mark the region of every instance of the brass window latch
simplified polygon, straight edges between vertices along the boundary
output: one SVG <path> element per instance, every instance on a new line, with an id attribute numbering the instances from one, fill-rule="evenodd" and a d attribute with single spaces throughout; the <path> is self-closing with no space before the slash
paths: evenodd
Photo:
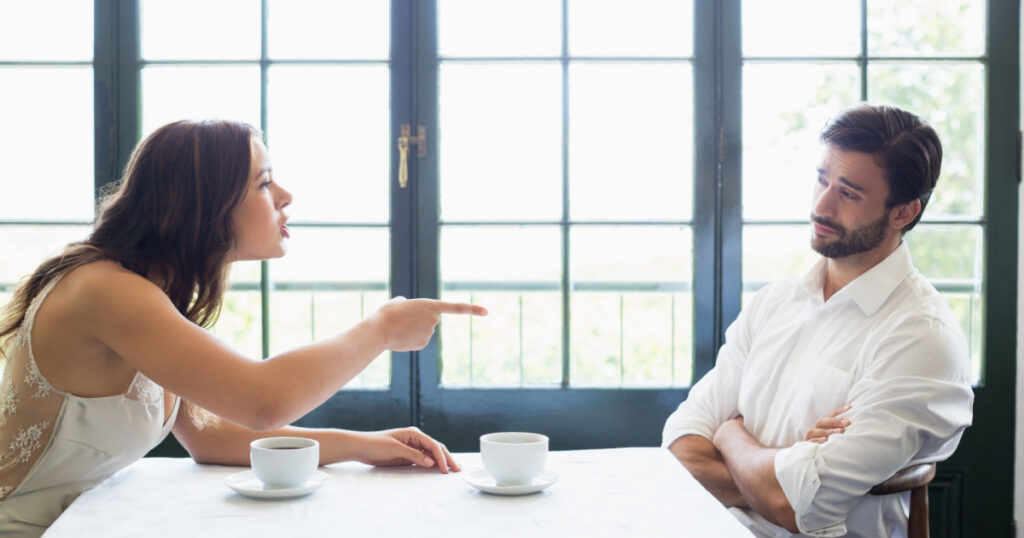
<path id="1" fill-rule="evenodd" d="M 398 138 L 399 162 L 398 179 L 400 188 L 406 188 L 408 181 L 408 153 L 410 144 L 417 146 L 417 157 L 423 157 L 427 155 L 426 138 L 426 126 L 420 124 L 417 128 L 417 134 L 415 137 L 411 136 L 411 125 L 407 124 L 403 124 L 400 128 L 400 135 Z"/>

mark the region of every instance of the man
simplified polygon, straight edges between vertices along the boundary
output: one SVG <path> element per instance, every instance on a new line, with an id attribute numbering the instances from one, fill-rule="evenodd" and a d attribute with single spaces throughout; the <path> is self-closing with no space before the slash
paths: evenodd
<path id="1" fill-rule="evenodd" d="M 813 194 L 811 247 L 824 257 L 802 278 L 772 283 L 760 291 L 729 328 L 715 367 L 691 389 L 688 399 L 667 419 L 662 442 L 700 482 L 758 536 L 780 537 L 800 533 L 822 536 L 880 537 L 905 535 L 907 519 L 898 495 L 870 496 L 867 490 L 909 464 L 944 460 L 952 454 L 972 416 L 973 393 L 970 384 L 968 351 L 956 320 L 945 301 L 914 268 L 902 236 L 918 222 L 939 176 L 942 149 L 934 130 L 912 114 L 894 107 L 859 105 L 831 120 L 820 135 L 824 146 Z"/>

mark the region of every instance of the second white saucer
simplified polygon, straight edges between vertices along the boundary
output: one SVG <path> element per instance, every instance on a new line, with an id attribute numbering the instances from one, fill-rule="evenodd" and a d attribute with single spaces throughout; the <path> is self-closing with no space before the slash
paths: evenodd
<path id="1" fill-rule="evenodd" d="M 544 470 L 528 484 L 518 485 L 498 485 L 493 477 L 484 469 L 477 469 L 462 476 L 469 485 L 486 493 L 501 495 L 524 495 L 539 492 L 550 486 L 558 481 L 559 476 L 556 472 L 549 470 Z"/>
<path id="2" fill-rule="evenodd" d="M 307 495 L 317 490 L 329 481 L 330 476 L 322 471 L 316 471 L 304 485 L 286 488 L 274 488 L 268 487 L 258 480 L 252 470 L 248 470 L 229 475 L 225 482 L 229 488 L 245 496 L 257 498 L 289 498 Z"/>

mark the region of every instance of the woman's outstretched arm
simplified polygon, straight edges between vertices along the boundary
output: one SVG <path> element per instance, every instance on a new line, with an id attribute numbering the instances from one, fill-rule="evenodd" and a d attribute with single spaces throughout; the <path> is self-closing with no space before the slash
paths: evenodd
<path id="1" fill-rule="evenodd" d="M 479 306 L 422 299 L 407 300 L 396 298 L 344 333 L 264 360 L 245 357 L 179 314 L 166 295 L 153 283 L 110 262 L 98 262 L 76 269 L 67 283 L 74 317 L 82 323 L 85 331 L 107 346 L 126 362 L 166 389 L 228 420 L 257 431 L 277 429 L 291 423 L 327 399 L 385 350 L 404 351 L 419 349 L 426 346 L 442 313 L 486 315 L 486 310 Z"/>

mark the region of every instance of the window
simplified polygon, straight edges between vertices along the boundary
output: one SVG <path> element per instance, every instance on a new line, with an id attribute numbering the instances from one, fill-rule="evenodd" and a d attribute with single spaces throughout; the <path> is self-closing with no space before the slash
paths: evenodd
<path id="1" fill-rule="evenodd" d="M 8 254 L 0 256 L 0 303 L 5 303 L 22 277 L 29 275 L 43 259 L 59 252 L 66 243 L 79 239 L 88 232 L 93 216 L 94 123 L 93 118 L 93 11 L 90 3 L 68 0 L 48 3 L 0 2 L 0 108 L 0 160 L 3 164 L 3 194 L 0 198 L 0 250 Z"/>
<path id="2" fill-rule="evenodd" d="M 224 117 L 246 121 L 265 131 L 277 179 L 294 194 L 290 253 L 278 261 L 238 264 L 216 333 L 251 356 L 266 356 L 343 330 L 396 294 L 477 302 L 492 309 L 489 318 L 445 317 L 432 344 L 420 352 L 386 355 L 301 423 L 373 430 L 415 423 L 457 450 L 476 450 L 478 434 L 496 430 L 533 430 L 551 434 L 553 449 L 657 444 L 664 419 L 714 362 L 725 331 L 749 296 L 770 280 L 800 274 L 813 262 L 806 227 L 819 131 L 830 114 L 860 100 L 906 106 L 937 128 L 945 149 L 943 173 L 923 220 L 907 237 L 915 264 L 949 300 L 969 340 L 976 392 L 975 421 L 954 459 L 942 465 L 931 495 L 964 506 L 942 527 L 981 536 L 1006 534 L 1003 520 L 977 514 L 1009 514 L 1009 460 L 1002 433 L 1014 428 L 1012 411 L 1016 309 L 1019 82 L 1019 4 L 977 0 L 777 0 L 524 0 L 513 2 L 450 0 L 343 2 L 328 0 L 0 1 L 0 163 L 0 250 L 0 301 L 44 256 L 89 233 L 97 190 L 117 179 L 135 142 L 163 123 L 182 118 Z M 403 161 L 396 146 L 403 125 L 425 135 Z M 1002 495 L 982 495 L 964 475 L 993 477 L 987 487 Z M 409 183 L 398 182 L 403 162 Z"/>
<path id="3" fill-rule="evenodd" d="M 770 280 L 805 272 L 817 257 L 807 246 L 806 222 L 818 148 L 813 142 L 829 116 L 839 108 L 861 101 L 899 106 L 917 113 L 936 129 L 944 148 L 941 178 L 919 225 L 906 236 L 915 265 L 948 299 L 969 342 L 975 383 L 982 378 L 984 189 L 985 9 L 983 2 L 967 0 L 944 2 L 902 2 L 896 7 L 877 2 L 863 3 L 857 0 L 827 3 L 795 0 L 770 3 L 748 1 L 743 4 L 743 136 L 744 298 Z"/>

